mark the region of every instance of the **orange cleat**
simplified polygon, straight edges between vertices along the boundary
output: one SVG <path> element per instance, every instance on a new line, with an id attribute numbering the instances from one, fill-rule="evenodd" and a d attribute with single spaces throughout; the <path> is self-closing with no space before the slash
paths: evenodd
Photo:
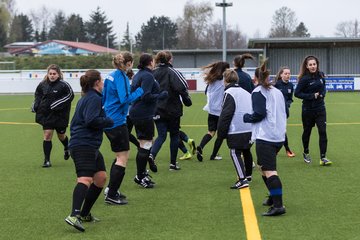
<path id="1" fill-rule="evenodd" d="M 291 158 L 294 157 L 295 157 L 295 153 L 289 150 L 290 151 L 286 151 L 287 156 Z"/>

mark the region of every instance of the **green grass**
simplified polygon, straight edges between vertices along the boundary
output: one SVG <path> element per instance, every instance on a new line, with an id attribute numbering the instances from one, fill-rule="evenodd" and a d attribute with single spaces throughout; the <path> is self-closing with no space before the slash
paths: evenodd
<path id="1" fill-rule="evenodd" d="M 159 173 L 153 174 L 153 179 L 157 183 L 155 189 L 142 189 L 132 181 L 136 172 L 134 147 L 132 146 L 131 154 L 121 190 L 128 196 L 129 204 L 125 206 L 109 206 L 104 204 L 102 195 L 91 212 L 102 220 L 95 224 L 85 224 L 86 232 L 80 233 L 66 224 L 63 219 L 70 213 L 72 193 L 76 180 L 75 170 L 72 161 L 63 161 L 61 143 L 54 137 L 52 156 L 53 167 L 49 169 L 42 169 L 42 130 L 39 125 L 23 124 L 13 125 L 1 123 L 1 166 L 0 170 L 1 190 L 0 196 L 1 222 L 1 239 L 227 239 L 246 239 L 239 191 L 228 189 L 236 181 L 236 176 L 225 141 L 221 149 L 222 161 L 208 161 L 214 140 L 206 146 L 204 162 L 198 162 L 195 157 L 189 161 L 180 161 L 182 170 L 177 172 L 168 172 L 169 156 L 169 142 L 164 144 L 158 156 Z M 263 218 L 260 214 L 267 209 L 260 204 L 267 193 L 261 178 L 255 170 L 250 188 L 262 238 L 274 240 L 281 239 L 301 240 L 308 239 L 360 239 L 358 202 L 358 170 L 360 166 L 358 145 L 360 129 L 360 99 L 357 93 L 328 93 L 326 99 L 328 122 L 328 157 L 335 163 L 330 167 L 320 167 L 318 163 L 319 153 L 317 128 L 313 129 L 310 145 L 310 151 L 314 162 L 308 166 L 303 162 L 301 156 L 302 149 L 301 138 L 302 130 L 300 117 L 301 103 L 297 98 L 291 108 L 291 115 L 288 121 L 288 134 L 290 145 L 297 156 L 293 159 L 286 158 L 284 150 L 279 153 L 278 162 L 279 174 L 283 183 L 284 203 L 287 208 L 287 215 L 275 218 Z M 29 110 L 33 97 L 28 95 L 0 96 L 0 122 L 34 123 L 34 114 Z M 206 132 L 207 114 L 201 109 L 205 104 L 205 94 L 192 94 L 194 105 L 190 108 L 186 108 L 182 123 L 182 129 L 190 135 L 198 143 Z M 101 150 L 109 167 L 114 156 L 110 150 L 108 141 L 105 137 Z"/>

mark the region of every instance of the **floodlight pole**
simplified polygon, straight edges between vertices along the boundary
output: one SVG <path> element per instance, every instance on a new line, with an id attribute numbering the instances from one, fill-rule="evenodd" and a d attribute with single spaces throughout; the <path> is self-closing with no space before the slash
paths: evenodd
<path id="1" fill-rule="evenodd" d="M 226 59 L 226 51 L 227 47 L 226 42 L 226 7 L 230 7 L 234 4 L 230 3 L 226 3 L 226 0 L 222 0 L 224 1 L 221 3 L 216 3 L 217 8 L 218 7 L 222 7 L 223 9 L 223 24 L 222 29 L 223 35 L 222 39 L 223 43 L 223 60 L 225 63 Z"/>

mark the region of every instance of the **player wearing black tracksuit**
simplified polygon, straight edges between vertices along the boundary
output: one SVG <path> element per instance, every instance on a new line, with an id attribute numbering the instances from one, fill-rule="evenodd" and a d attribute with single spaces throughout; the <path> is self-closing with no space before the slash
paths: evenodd
<path id="1" fill-rule="evenodd" d="M 170 170 L 179 170 L 180 168 L 176 162 L 179 143 L 179 139 L 180 119 L 183 114 L 183 104 L 186 106 L 191 106 L 192 102 L 188 90 L 188 85 L 183 75 L 173 67 L 171 63 L 172 59 L 172 54 L 167 51 L 160 51 L 156 56 L 156 62 L 160 64 L 153 72 L 155 79 L 159 82 L 161 91 L 165 90 L 168 91 L 168 98 L 162 99 L 157 102 L 156 118 L 155 123 L 157 129 L 158 135 L 151 150 L 152 157 L 155 158 L 166 139 L 168 131 L 170 134 Z"/>
<path id="2" fill-rule="evenodd" d="M 251 146 L 250 142 L 251 138 L 251 124 L 243 122 L 243 115 L 248 112 L 251 112 L 251 95 L 237 84 L 231 83 L 225 87 L 225 92 L 223 104 L 218 124 L 218 138 L 227 139 L 227 144 L 230 150 L 230 155 L 233 161 L 239 180 L 230 188 L 235 189 L 240 189 L 248 186 L 248 180 L 251 180 L 253 158 L 250 150 Z M 244 163 L 242 159 L 241 154 L 244 156 Z"/>

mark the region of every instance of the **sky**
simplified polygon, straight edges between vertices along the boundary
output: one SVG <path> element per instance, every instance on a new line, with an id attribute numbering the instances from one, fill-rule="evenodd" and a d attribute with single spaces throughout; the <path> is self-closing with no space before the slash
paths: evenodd
<path id="1" fill-rule="evenodd" d="M 262 37 L 266 37 L 271 27 L 271 22 L 275 11 L 284 6 L 288 7 L 295 12 L 298 24 L 303 21 L 312 37 L 334 37 L 337 24 L 344 21 L 353 21 L 356 19 L 360 20 L 360 0 L 354 0 L 333 1 L 325 0 L 226 0 L 226 2 L 232 2 L 234 6 L 226 8 L 226 23 L 232 27 L 238 26 L 240 31 L 245 34 L 247 38 Z M 182 16 L 185 3 L 190 0 L 79 0 L 63 0 L 59 1 L 39 0 L 14 0 L 17 12 L 27 14 L 32 10 L 36 10 L 44 6 L 55 13 L 59 10 L 64 10 L 66 17 L 73 13 L 79 14 L 85 21 L 89 19 L 89 15 L 99 6 L 105 13 L 109 19 L 113 21 L 113 28 L 117 38 L 122 39 L 128 22 L 131 35 L 134 36 L 140 31 L 142 24 L 146 24 L 149 19 L 154 16 L 164 16 L 168 17 L 173 21 Z M 217 20 L 222 20 L 223 9 L 219 7 L 215 7 L 215 2 L 221 2 L 224 0 L 192 0 L 193 3 L 204 2 L 210 2 L 214 7 L 213 23 Z"/>

